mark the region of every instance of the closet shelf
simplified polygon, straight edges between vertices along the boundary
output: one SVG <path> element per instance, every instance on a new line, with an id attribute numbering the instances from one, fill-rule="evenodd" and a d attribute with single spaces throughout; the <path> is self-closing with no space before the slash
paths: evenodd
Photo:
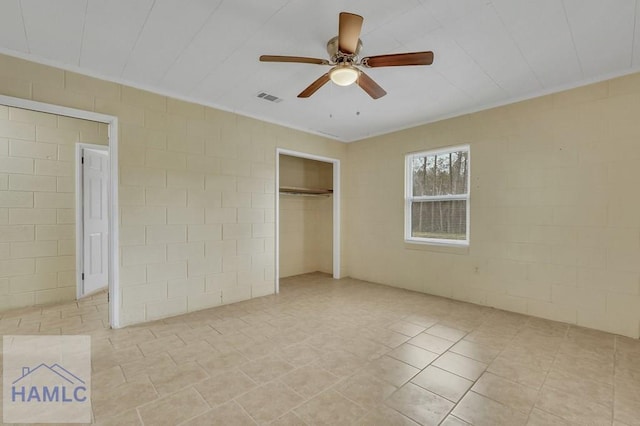
<path id="1" fill-rule="evenodd" d="M 316 196 L 328 196 L 334 193 L 332 189 L 309 188 L 295 187 L 285 186 L 281 186 L 279 189 L 280 194 L 291 195 Z"/>

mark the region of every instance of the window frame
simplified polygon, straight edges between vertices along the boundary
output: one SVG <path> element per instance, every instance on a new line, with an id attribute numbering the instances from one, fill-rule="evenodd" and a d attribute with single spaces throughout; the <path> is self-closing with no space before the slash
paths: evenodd
<path id="1" fill-rule="evenodd" d="M 462 247 L 468 247 L 470 243 L 470 195 L 471 189 L 470 185 L 471 167 L 471 150 L 469 144 L 465 144 L 429 150 L 407 153 L 405 156 L 405 198 L 404 214 L 405 218 L 404 231 L 404 242 L 413 244 L 432 245 Z M 414 158 L 438 155 L 444 155 L 456 151 L 467 151 L 467 189 L 466 194 L 454 195 L 426 196 L 413 196 L 413 184 L 412 163 Z M 412 211 L 411 207 L 414 202 L 429 201 L 465 201 L 466 205 L 466 236 L 464 240 L 416 237 L 412 236 Z"/>

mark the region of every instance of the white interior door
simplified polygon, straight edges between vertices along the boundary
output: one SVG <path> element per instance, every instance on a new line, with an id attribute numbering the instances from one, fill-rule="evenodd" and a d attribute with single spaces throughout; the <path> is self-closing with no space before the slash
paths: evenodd
<path id="1" fill-rule="evenodd" d="M 84 148 L 82 152 L 82 178 L 83 256 L 82 269 L 83 285 L 83 295 L 89 294 L 106 287 L 108 283 L 108 233 L 109 229 L 108 216 L 108 197 L 109 159 L 107 151 L 88 149 Z"/>

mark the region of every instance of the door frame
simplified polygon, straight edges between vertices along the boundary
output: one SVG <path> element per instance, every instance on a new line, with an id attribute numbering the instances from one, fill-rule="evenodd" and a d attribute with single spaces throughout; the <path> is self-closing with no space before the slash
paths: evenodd
<path id="1" fill-rule="evenodd" d="M 83 192 L 84 176 L 82 157 L 84 148 L 106 152 L 110 162 L 111 156 L 109 146 L 84 143 L 80 142 L 75 144 L 75 175 L 76 183 L 75 187 L 76 193 L 75 201 L 76 207 L 76 299 L 94 294 L 92 293 L 84 293 L 84 283 L 82 277 L 84 269 L 84 196 Z M 109 175 L 112 173 L 109 168 Z M 111 197 L 109 193 L 109 202 Z"/>
<path id="2" fill-rule="evenodd" d="M 333 158 L 281 148 L 276 148 L 276 165 L 275 188 L 276 195 L 275 200 L 275 293 L 279 293 L 279 267 L 280 253 L 279 230 L 280 212 L 279 193 L 280 155 L 285 155 L 329 163 L 333 165 L 333 233 L 332 249 L 333 253 L 333 279 L 341 279 L 341 219 L 340 208 L 341 194 L 340 171 L 340 160 Z"/>
<path id="3" fill-rule="evenodd" d="M 109 193 L 111 197 L 109 205 L 109 262 L 108 266 L 109 310 L 109 321 L 112 328 L 120 328 L 120 297 L 119 274 L 119 247 L 118 206 L 118 118 L 114 116 L 72 108 L 2 95 L 0 95 L 0 105 L 19 108 L 103 123 L 108 125 L 108 143 L 110 159 Z"/>

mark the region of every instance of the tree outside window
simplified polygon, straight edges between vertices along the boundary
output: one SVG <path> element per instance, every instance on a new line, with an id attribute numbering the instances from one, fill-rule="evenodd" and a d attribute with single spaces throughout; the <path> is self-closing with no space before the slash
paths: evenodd
<path id="1" fill-rule="evenodd" d="M 412 242 L 465 245 L 469 242 L 468 206 L 469 196 L 470 152 L 469 146 L 463 146 L 409 154 L 406 157 L 406 177 L 405 240 Z"/>

